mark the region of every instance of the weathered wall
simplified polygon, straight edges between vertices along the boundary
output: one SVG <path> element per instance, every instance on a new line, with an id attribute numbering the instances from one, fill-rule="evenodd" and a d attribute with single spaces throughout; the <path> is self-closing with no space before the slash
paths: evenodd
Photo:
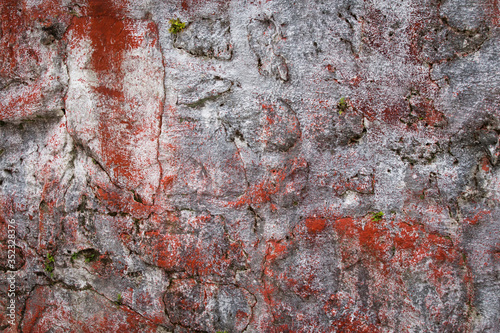
<path id="1" fill-rule="evenodd" d="M 1 0 L 0 5 L 0 295 L 0 331 L 17 332 L 500 332 L 500 9 L 498 0 L 266 0 L 181 0 Z M 16 260 L 8 264 L 8 223 L 16 220 Z M 15 271 L 15 323 L 11 323 L 7 311 L 11 271 Z M 188 25 L 179 33 L 171 33 L 169 20 L 177 17 Z"/>

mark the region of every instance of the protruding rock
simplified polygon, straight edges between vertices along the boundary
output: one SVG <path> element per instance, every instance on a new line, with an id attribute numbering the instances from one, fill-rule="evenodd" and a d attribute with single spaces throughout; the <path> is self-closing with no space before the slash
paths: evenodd
<path id="1" fill-rule="evenodd" d="M 261 139 L 265 146 L 265 151 L 278 151 L 285 152 L 294 146 L 301 136 L 300 124 L 296 115 L 290 106 L 285 102 L 279 99 L 276 103 L 262 104 L 262 110 L 263 112 L 261 120 L 262 128 L 262 132 Z"/>
<path id="2" fill-rule="evenodd" d="M 60 41 L 68 23 L 67 18 L 62 15 L 62 22 L 51 16 L 51 11 L 42 5 L 38 8 L 24 8 L 22 2 L 2 1 L 0 5 L 0 17 L 1 21 L 0 30 L 0 120 L 17 122 L 29 119 L 53 117 L 62 117 L 64 107 L 64 96 L 66 91 L 68 78 L 64 61 L 64 46 Z M 59 15 L 64 11 L 60 10 Z M 39 20 L 34 19 L 38 16 Z"/>
<path id="3" fill-rule="evenodd" d="M 272 77 L 284 81 L 288 81 L 288 69 L 285 58 L 281 55 L 277 49 L 277 45 L 281 37 L 279 32 L 276 27 L 275 23 L 269 19 L 262 20 L 258 19 L 253 19 L 248 26 L 249 40 L 250 47 L 257 57 L 259 72 L 263 75 Z"/>
<path id="4" fill-rule="evenodd" d="M 182 85 L 179 93 L 177 103 L 193 107 L 202 105 L 205 101 L 215 99 L 220 95 L 230 90 L 233 84 L 232 81 L 216 76 L 207 76 L 201 77 L 194 77 L 187 81 L 182 81 Z"/>
<path id="5" fill-rule="evenodd" d="M 168 316 L 173 323 L 178 324 L 191 330 L 197 330 L 214 332 L 219 331 L 241 332 L 247 327 L 252 315 L 252 308 L 255 303 L 255 298 L 247 291 L 232 285 L 222 285 L 210 283 L 200 283 L 193 279 L 185 279 L 178 281 L 174 281 L 166 294 L 164 299 Z"/>
<path id="6" fill-rule="evenodd" d="M 333 109 L 327 120 L 325 121 L 324 126 L 314 128 L 317 132 L 316 139 L 321 149 L 332 149 L 338 147 L 345 146 L 352 143 L 356 143 L 363 136 L 364 130 L 364 118 L 362 114 L 351 107 L 346 107 L 344 111 L 336 109 Z"/>
<path id="7" fill-rule="evenodd" d="M 219 59 L 224 60 L 230 60 L 232 57 L 233 48 L 231 38 L 230 29 L 230 25 L 228 21 L 219 19 L 215 20 L 205 18 L 189 23 L 187 27 L 178 33 L 174 34 L 174 40 L 173 44 L 175 48 L 183 49 L 193 55 Z"/>

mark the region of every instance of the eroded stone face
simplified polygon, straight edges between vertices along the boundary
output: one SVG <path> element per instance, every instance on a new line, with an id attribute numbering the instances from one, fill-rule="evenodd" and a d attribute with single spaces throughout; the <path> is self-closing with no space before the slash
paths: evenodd
<path id="1" fill-rule="evenodd" d="M 229 21 L 218 19 L 214 20 L 207 18 L 202 18 L 191 23 L 184 29 L 180 32 L 175 34 L 173 45 L 178 48 L 186 50 L 189 53 L 195 56 L 201 56 L 226 60 L 230 60 L 232 56 L 233 48 L 230 31 L 230 25 Z"/>
<path id="2" fill-rule="evenodd" d="M 4 1 L 0 6 L 0 15 L 1 19 L 0 34 L 0 121 L 19 121 L 41 117 L 60 117 L 64 111 L 64 103 L 63 99 L 67 88 L 68 79 L 66 65 L 63 61 L 64 45 L 62 38 L 69 22 L 69 15 L 57 15 L 60 11 L 57 5 L 50 3 L 43 4 L 38 7 L 16 1 Z"/>
<path id="3" fill-rule="evenodd" d="M 11 323 L 6 311 L 0 311 L 0 327 L 2 331 L 113 332 L 499 332 L 500 149 L 499 10 L 496 1 L 413 0 L 395 1 L 261 1 L 217 0 L 149 1 L 121 0 L 43 1 L 3 1 L 0 5 L 0 244 L 0 307 L 10 303 L 8 271 L 16 272 L 15 319 Z M 16 220 L 15 264 L 9 265 L 9 224 Z M 179 32 L 168 31 L 174 18 L 186 24 Z"/>
<path id="4" fill-rule="evenodd" d="M 264 75 L 274 77 L 283 81 L 288 81 L 288 70 L 285 59 L 282 55 L 278 53 L 278 44 L 282 38 L 274 22 L 270 19 L 261 19 L 257 18 L 252 20 L 248 26 L 248 40 L 250 47 L 257 57 L 259 72 Z"/>
<path id="5" fill-rule="evenodd" d="M 56 287 L 52 289 L 45 286 L 39 286 L 33 292 L 27 303 L 27 311 L 23 324 L 23 330 L 32 331 L 45 331 L 49 330 L 60 331 L 93 331 L 97 330 L 112 331 L 145 332 L 157 332 L 157 328 L 154 322 L 142 317 L 138 314 L 127 310 L 126 308 L 118 309 L 105 297 L 93 291 L 88 290 L 78 291 L 74 291 Z"/>
<path id="6" fill-rule="evenodd" d="M 152 205 L 159 183 L 160 167 L 157 158 L 157 151 L 163 105 L 164 92 L 163 85 L 164 73 L 156 26 L 154 22 L 145 20 L 124 19 L 112 3 L 92 2 L 88 8 L 88 17 L 73 17 L 68 34 L 68 69 L 70 78 L 66 100 L 68 128 L 75 141 L 84 146 L 104 169 L 113 183 L 128 190 L 136 192 L 137 200 Z"/>

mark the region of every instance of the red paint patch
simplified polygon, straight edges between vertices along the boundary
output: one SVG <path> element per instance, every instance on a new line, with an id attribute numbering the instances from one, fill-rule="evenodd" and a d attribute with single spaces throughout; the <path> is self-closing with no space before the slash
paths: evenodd
<path id="1" fill-rule="evenodd" d="M 77 91 L 82 88 L 70 85 L 67 97 L 67 114 L 71 132 L 93 151 L 94 156 L 106 171 L 115 185 L 122 188 L 135 191 L 137 199 L 147 205 L 152 205 L 159 186 L 161 169 L 157 159 L 157 141 L 160 133 L 161 115 L 163 107 L 162 89 L 154 87 L 162 87 L 163 71 L 161 56 L 158 44 L 158 32 L 153 22 L 131 19 L 126 16 L 123 2 L 107 0 L 103 1 L 91 0 L 85 8 L 87 16 L 81 17 L 74 17 L 68 33 L 70 53 L 76 55 L 82 44 L 90 41 L 89 64 L 80 56 L 68 58 L 83 72 L 91 71 L 96 80 L 82 79 L 81 83 L 87 87 L 89 92 L 86 96 L 90 110 L 83 110 L 91 115 L 91 120 L 89 125 L 79 119 L 82 110 L 73 110 L 79 107 L 74 99 L 81 98 Z M 134 72 L 143 62 L 146 73 L 138 73 Z M 148 81 L 151 87 L 137 88 L 144 81 Z M 135 75 L 134 80 L 129 79 L 131 74 Z M 136 51 L 135 57 L 130 55 Z"/>
<path id="2" fill-rule="evenodd" d="M 305 224 L 307 228 L 309 233 L 314 234 L 315 234 L 324 230 L 326 226 L 326 220 L 322 218 L 312 217 L 305 220 Z"/>

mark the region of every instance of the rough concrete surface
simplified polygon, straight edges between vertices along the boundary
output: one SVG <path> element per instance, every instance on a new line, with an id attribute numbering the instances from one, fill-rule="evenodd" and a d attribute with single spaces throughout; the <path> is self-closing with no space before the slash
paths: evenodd
<path id="1" fill-rule="evenodd" d="M 0 332 L 21 332 L 500 332 L 500 1 L 491 0 L 1 0 L 0 9 Z M 186 24 L 177 31 L 170 26 L 175 18 Z"/>

